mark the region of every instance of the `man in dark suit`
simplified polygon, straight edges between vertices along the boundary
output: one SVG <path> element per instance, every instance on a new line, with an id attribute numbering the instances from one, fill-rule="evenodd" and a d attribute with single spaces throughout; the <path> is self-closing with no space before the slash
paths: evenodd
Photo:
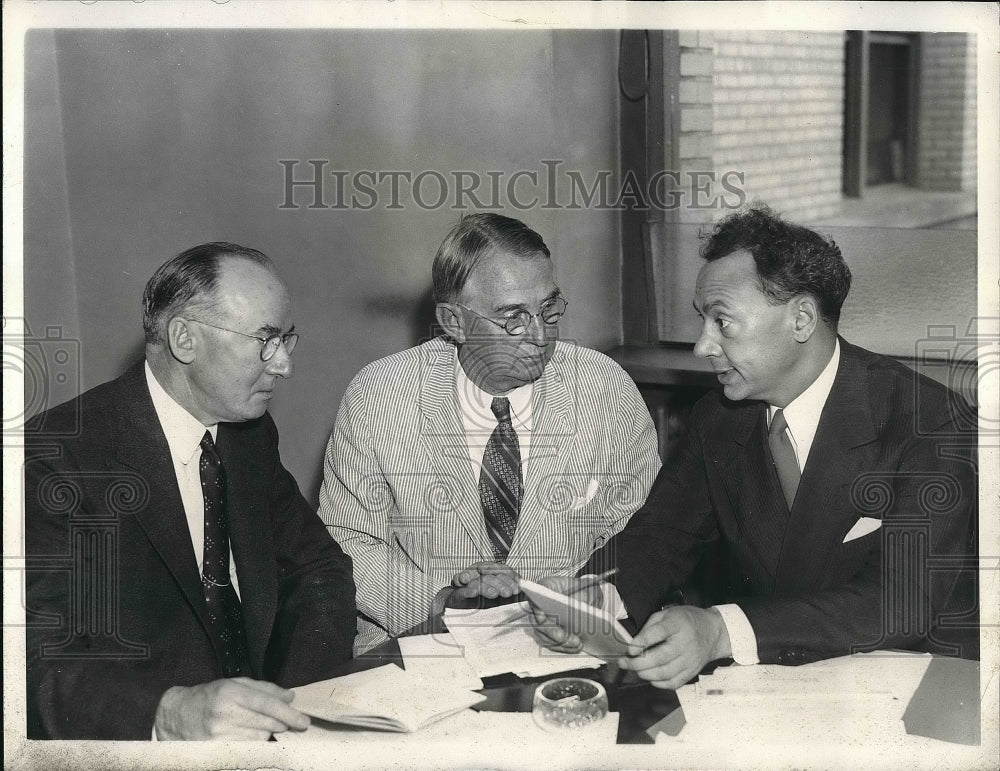
<path id="1" fill-rule="evenodd" d="M 148 282 L 143 300 L 146 356 L 123 375 L 33 419 L 26 428 L 27 667 L 28 737 L 115 739 L 256 738 L 308 726 L 308 718 L 290 706 L 290 687 L 329 677 L 332 668 L 350 657 L 355 629 L 352 563 L 330 536 L 279 459 L 277 430 L 266 410 L 275 385 L 292 374 L 291 352 L 296 342 L 288 292 L 266 255 L 234 244 L 212 243 L 192 248 L 162 265 Z"/>
<path id="2" fill-rule="evenodd" d="M 591 592 L 591 602 L 620 601 L 639 630 L 631 654 L 619 663 L 660 687 L 677 688 L 711 661 L 732 658 L 739 664 L 772 663 L 795 664 L 877 648 L 906 648 L 978 657 L 975 609 L 974 528 L 976 516 L 975 426 L 963 425 L 962 403 L 955 394 L 892 360 L 849 344 L 836 334 L 840 310 L 850 286 L 850 273 L 836 245 L 809 230 L 782 221 L 763 206 L 731 215 L 718 224 L 701 250 L 706 262 L 698 276 L 693 305 L 705 323 L 693 352 L 711 362 L 724 391 L 707 394 L 692 410 L 688 430 L 677 457 L 663 467 L 646 503 L 582 572 L 594 574 L 617 565 L 614 583 Z M 721 547 L 722 580 L 705 608 L 676 603 L 676 592 L 687 584 L 707 546 Z M 541 616 L 537 634 L 550 646 L 574 649 L 580 640 Z M 581 578 L 550 582 L 564 590 L 580 587 Z"/>

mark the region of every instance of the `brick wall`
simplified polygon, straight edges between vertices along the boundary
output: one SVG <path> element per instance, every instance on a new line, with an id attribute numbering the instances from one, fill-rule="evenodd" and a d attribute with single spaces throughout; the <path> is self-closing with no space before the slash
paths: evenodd
<path id="1" fill-rule="evenodd" d="M 975 37 L 961 33 L 925 33 L 921 35 L 920 64 L 921 73 L 920 86 L 918 169 L 921 188 L 937 190 L 975 190 L 977 165 L 976 146 L 976 70 Z"/>
<path id="2" fill-rule="evenodd" d="M 750 199 L 759 198 L 793 221 L 808 221 L 836 214 L 842 197 L 842 153 L 844 97 L 844 36 L 843 32 L 715 31 L 713 38 L 713 162 L 718 174 L 731 169 L 745 171 L 745 187 Z"/>
<path id="3" fill-rule="evenodd" d="M 719 209 L 711 205 L 700 208 L 704 202 L 694 200 L 689 174 L 696 172 L 714 172 L 713 144 L 713 80 L 714 72 L 713 33 L 705 31 L 683 30 L 677 34 L 680 51 L 678 98 L 680 105 L 680 120 L 678 142 L 679 170 L 687 184 L 687 203 L 682 210 L 682 222 L 698 222 L 709 221 L 718 215 Z M 699 178 L 695 184 L 701 185 L 705 178 Z M 698 197 L 712 199 L 714 195 Z"/>

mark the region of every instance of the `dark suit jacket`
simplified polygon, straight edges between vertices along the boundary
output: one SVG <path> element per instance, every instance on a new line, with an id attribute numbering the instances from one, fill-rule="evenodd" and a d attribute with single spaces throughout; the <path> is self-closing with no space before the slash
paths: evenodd
<path id="1" fill-rule="evenodd" d="M 157 703 L 171 685 L 194 685 L 222 678 L 222 667 L 208 635 L 203 590 L 165 435 L 160 427 L 140 363 L 121 377 L 35 418 L 26 426 L 25 509 L 27 568 L 27 689 L 29 737 L 150 739 Z M 355 629 L 354 587 L 351 562 L 330 536 L 279 459 L 277 431 L 269 414 L 244 424 L 220 424 L 216 443 L 228 476 L 231 543 L 238 576 L 252 676 L 288 687 L 325 678 L 334 666 L 350 658 Z"/>
<path id="2" fill-rule="evenodd" d="M 978 632 L 975 603 L 974 527 L 976 519 L 975 423 L 954 393 L 888 358 L 841 341 L 841 361 L 790 512 L 783 498 L 766 442 L 766 405 L 761 402 L 732 402 L 716 391 L 706 395 L 692 410 L 689 428 L 676 458 L 663 467 L 647 501 L 622 532 L 591 560 L 582 572 L 598 572 L 616 563 L 620 570 L 614 580 L 633 620 L 640 625 L 687 582 L 706 547 L 722 546 L 724 579 L 719 594 L 708 600 L 738 602 L 754 628 L 761 663 L 800 663 L 874 648 L 911 648 L 978 657 Z M 878 530 L 845 543 L 845 538 L 861 517 L 882 520 Z"/>

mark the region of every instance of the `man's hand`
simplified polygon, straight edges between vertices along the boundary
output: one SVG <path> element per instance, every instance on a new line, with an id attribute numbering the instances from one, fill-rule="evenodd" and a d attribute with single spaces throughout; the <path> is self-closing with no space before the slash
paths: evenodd
<path id="1" fill-rule="evenodd" d="M 155 727 L 157 739 L 247 739 L 266 740 L 274 733 L 290 730 L 304 731 L 310 724 L 308 716 L 291 707 L 293 692 L 271 683 L 241 677 L 214 681 L 191 687 L 174 686 L 166 691 L 160 701 L 156 712 Z"/>
<path id="2" fill-rule="evenodd" d="M 558 652 L 577 653 L 582 649 L 582 640 L 577 636 L 558 624 L 556 619 L 547 615 L 539 608 L 532 606 L 532 613 L 529 617 L 533 628 L 533 635 L 537 642 L 545 647 Z M 599 608 L 603 607 L 604 598 L 600 583 L 592 578 L 578 578 L 558 576 L 548 576 L 537 582 L 554 591 L 577 598 L 588 604 Z"/>
<path id="3" fill-rule="evenodd" d="M 519 575 L 507 564 L 492 562 L 480 562 L 472 565 L 453 576 L 451 598 L 458 600 L 467 600 L 480 596 L 490 599 L 514 597 L 519 591 L 518 584 Z"/>
<path id="4" fill-rule="evenodd" d="M 703 609 L 691 606 L 675 606 L 658 611 L 651 616 L 630 646 L 630 657 L 619 659 L 620 667 L 634 671 L 643 679 L 660 688 L 675 689 L 685 684 L 700 672 L 708 662 L 731 656 L 729 636 L 721 615 L 715 609 Z"/>

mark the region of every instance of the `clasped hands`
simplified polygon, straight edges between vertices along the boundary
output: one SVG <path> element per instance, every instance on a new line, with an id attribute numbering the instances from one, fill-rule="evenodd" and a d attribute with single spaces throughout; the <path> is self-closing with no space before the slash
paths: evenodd
<path id="1" fill-rule="evenodd" d="M 675 689 L 687 683 L 711 661 L 729 657 L 731 653 L 729 636 L 721 615 L 715 609 L 704 609 L 692 606 L 675 606 L 662 609 L 651 616 L 629 646 L 629 655 L 618 659 L 616 664 L 624 669 L 635 671 L 638 676 L 659 688 Z M 564 652 L 579 652 L 583 646 L 580 638 L 564 628 L 538 608 L 533 608 L 531 619 L 534 636 L 539 643 L 551 649 Z M 604 607 L 604 595 L 601 586 L 586 578 L 548 577 L 538 582 L 558 592 L 577 597 L 596 607 Z"/>
<path id="2" fill-rule="evenodd" d="M 473 564 L 454 575 L 451 585 L 452 589 L 448 604 L 460 605 L 461 601 L 470 600 L 480 596 L 488 599 L 511 598 L 520 592 L 518 584 L 519 576 L 508 564 L 486 561 Z"/>

